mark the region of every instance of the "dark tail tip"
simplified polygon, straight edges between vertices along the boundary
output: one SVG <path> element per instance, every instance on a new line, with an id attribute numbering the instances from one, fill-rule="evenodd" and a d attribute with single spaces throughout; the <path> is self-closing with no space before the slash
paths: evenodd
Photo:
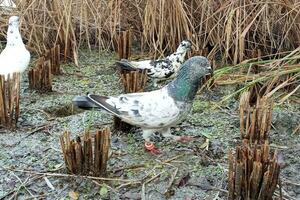
<path id="1" fill-rule="evenodd" d="M 90 101 L 88 97 L 84 96 L 77 96 L 72 100 L 73 104 L 74 105 L 79 108 L 86 110 L 98 109 L 99 107 L 97 105 Z"/>
<path id="2" fill-rule="evenodd" d="M 120 60 L 122 61 L 117 61 L 115 62 L 118 67 L 120 67 L 120 69 L 130 71 L 134 71 L 137 69 L 135 68 L 126 60 Z"/>

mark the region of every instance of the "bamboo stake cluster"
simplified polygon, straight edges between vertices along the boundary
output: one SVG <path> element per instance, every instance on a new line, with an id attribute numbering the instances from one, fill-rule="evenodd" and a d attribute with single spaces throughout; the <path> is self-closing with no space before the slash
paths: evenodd
<path id="1" fill-rule="evenodd" d="M 239 110 L 240 114 L 240 130 L 242 139 L 248 139 L 252 142 L 256 141 L 261 142 L 268 139 L 268 134 L 270 130 L 271 126 L 272 118 L 273 104 L 273 100 L 266 95 L 261 97 L 257 95 L 255 100 L 254 105 L 251 105 L 251 99 L 253 95 L 248 91 L 242 94 L 240 100 Z"/>
<path id="2" fill-rule="evenodd" d="M 123 71 L 121 73 L 121 77 L 125 93 L 132 93 L 139 92 L 143 92 L 147 82 L 147 75 L 146 70 L 140 70 L 138 71 L 133 71 L 129 72 Z"/>
<path id="3" fill-rule="evenodd" d="M 20 114 L 20 110 L 19 106 L 20 102 L 20 73 L 14 73 L 8 75 L 6 79 L 4 75 L 0 75 L 0 125 L 6 128 L 13 129 L 15 128 Z"/>
<path id="4" fill-rule="evenodd" d="M 76 140 L 70 140 L 70 131 L 65 131 L 60 137 L 60 141 L 64 159 L 67 169 L 70 173 L 77 174 L 89 175 L 98 176 L 105 176 L 106 174 L 107 164 L 109 155 L 110 143 L 110 128 L 105 128 L 97 131 L 92 140 L 91 132 L 87 131 L 85 132 L 82 141 L 79 136 Z"/>
<path id="5" fill-rule="evenodd" d="M 30 89 L 39 91 L 43 92 L 47 92 L 52 91 L 52 75 L 56 75 L 61 74 L 60 63 L 60 47 L 59 45 L 55 45 L 54 47 L 49 50 L 47 50 L 45 54 L 37 60 L 37 64 L 36 64 L 35 68 L 31 68 L 28 72 L 29 86 Z"/>
<path id="6" fill-rule="evenodd" d="M 277 185 L 279 179 L 280 169 L 280 165 L 278 161 L 277 151 L 270 157 L 270 149 L 269 145 L 267 141 L 261 146 L 255 145 L 251 148 L 248 140 L 244 140 L 243 145 L 236 148 L 236 153 L 230 152 L 229 155 L 229 170 L 228 179 L 229 177 L 228 185 L 229 193 L 227 198 L 231 200 L 236 199 L 250 200 L 254 199 L 261 200 L 271 200 Z"/>
<path id="7" fill-rule="evenodd" d="M 45 57 L 40 57 L 37 61 L 35 68 L 31 68 L 28 72 L 29 85 L 29 89 L 43 92 L 47 92 L 52 91 L 52 82 L 51 65 L 51 61 L 49 60 L 45 60 Z"/>
<path id="8" fill-rule="evenodd" d="M 45 56 L 46 60 L 50 60 L 51 64 L 51 72 L 53 75 L 57 75 L 61 74 L 60 63 L 60 45 L 57 45 L 55 46 L 49 50 L 46 51 Z"/>
<path id="9" fill-rule="evenodd" d="M 132 44 L 131 37 L 131 29 L 121 32 L 118 38 L 118 51 L 119 59 L 125 58 L 126 59 L 130 58 L 131 54 L 131 48 Z"/>

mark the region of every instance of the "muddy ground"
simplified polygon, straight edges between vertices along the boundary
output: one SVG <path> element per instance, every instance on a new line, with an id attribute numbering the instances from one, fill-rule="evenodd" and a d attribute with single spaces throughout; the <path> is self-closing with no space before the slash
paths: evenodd
<path id="1" fill-rule="evenodd" d="M 237 111 L 238 105 L 236 98 L 228 101 L 216 110 L 212 108 L 219 100 L 235 90 L 236 86 L 218 87 L 205 91 L 196 97 L 192 111 L 186 120 L 175 129 L 172 133 L 197 136 L 196 140 L 188 144 L 177 143 L 157 136 L 153 138 L 162 151 L 163 155 L 155 156 L 144 151 L 141 132 L 138 128 L 128 133 L 112 132 L 112 153 L 108 167 L 109 172 L 108 177 L 121 179 L 132 180 L 131 182 L 108 181 L 102 182 L 80 177 L 67 177 L 59 142 L 59 136 L 66 130 L 70 130 L 73 137 L 82 133 L 85 128 L 90 127 L 94 129 L 105 126 L 112 126 L 113 118 L 105 113 L 73 109 L 71 101 L 74 96 L 84 94 L 88 92 L 106 95 L 115 95 L 122 92 L 118 74 L 114 68 L 115 55 L 107 52 L 102 53 L 85 51 L 80 51 L 80 66 L 76 67 L 70 64 L 63 65 L 63 75 L 55 76 L 53 92 L 42 94 L 28 90 L 27 76 L 23 74 L 21 100 L 21 117 L 19 121 L 17 130 L 12 132 L 0 128 L 0 199 L 7 199 L 114 199 L 226 199 L 227 193 L 227 152 L 239 143 L 239 120 Z M 299 133 L 291 134 L 300 122 L 300 108 L 298 95 L 282 105 L 276 105 L 273 116 L 273 127 L 271 133 L 271 143 L 272 149 L 278 148 L 283 154 L 286 165 L 281 174 L 283 194 L 286 199 L 300 199 L 300 140 Z M 53 188 L 46 183 L 48 179 Z M 136 180 L 145 184 L 135 183 Z M 206 150 L 207 140 L 209 145 Z"/>

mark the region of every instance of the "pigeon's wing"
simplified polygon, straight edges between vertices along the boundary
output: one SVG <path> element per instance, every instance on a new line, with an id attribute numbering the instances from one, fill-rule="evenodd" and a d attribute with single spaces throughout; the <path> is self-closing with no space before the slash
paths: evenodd
<path id="1" fill-rule="evenodd" d="M 151 77 L 156 78 L 167 78 L 174 74 L 175 72 L 175 70 L 173 66 L 171 61 L 168 59 L 162 59 L 160 60 L 152 61 L 152 63 L 151 63 L 153 67 L 149 69 L 148 70 L 147 74 Z"/>
<path id="2" fill-rule="evenodd" d="M 121 59 L 120 61 L 116 61 L 116 64 L 123 69 L 131 71 L 131 70 L 135 70 L 139 69 L 142 70 L 146 69 L 150 69 L 154 66 L 151 66 L 151 62 L 152 62 L 151 60 L 137 61 L 130 61 L 126 59 Z"/>
<path id="3" fill-rule="evenodd" d="M 174 123 L 178 118 L 180 114 L 180 111 L 173 100 L 164 89 L 156 90 L 156 91 L 141 93 L 124 94 L 117 97 L 108 97 L 93 95 L 88 96 L 93 102 L 109 112 L 117 116 L 126 122 L 135 125 L 148 128 L 158 128 L 170 125 Z"/>
<path id="4" fill-rule="evenodd" d="M 130 64 L 134 67 L 138 69 L 149 69 L 153 68 L 153 65 L 151 63 L 154 61 L 150 60 L 145 60 L 143 61 L 129 61 Z"/>

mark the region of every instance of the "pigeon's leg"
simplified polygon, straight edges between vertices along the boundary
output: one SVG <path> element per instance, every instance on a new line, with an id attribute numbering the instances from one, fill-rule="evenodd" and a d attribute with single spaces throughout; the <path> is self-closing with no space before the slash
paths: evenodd
<path id="1" fill-rule="evenodd" d="M 171 138 L 176 141 L 183 142 L 188 142 L 193 140 L 193 137 L 189 136 L 176 136 L 171 134 L 171 132 L 170 128 L 165 128 L 164 130 L 163 128 L 161 132 L 162 134 L 165 138 Z"/>
<path id="2" fill-rule="evenodd" d="M 150 151 L 153 154 L 157 154 L 161 153 L 150 140 L 150 136 L 152 135 L 154 131 L 150 129 L 143 129 L 143 137 L 145 141 L 145 144 L 144 145 L 146 150 Z"/>

